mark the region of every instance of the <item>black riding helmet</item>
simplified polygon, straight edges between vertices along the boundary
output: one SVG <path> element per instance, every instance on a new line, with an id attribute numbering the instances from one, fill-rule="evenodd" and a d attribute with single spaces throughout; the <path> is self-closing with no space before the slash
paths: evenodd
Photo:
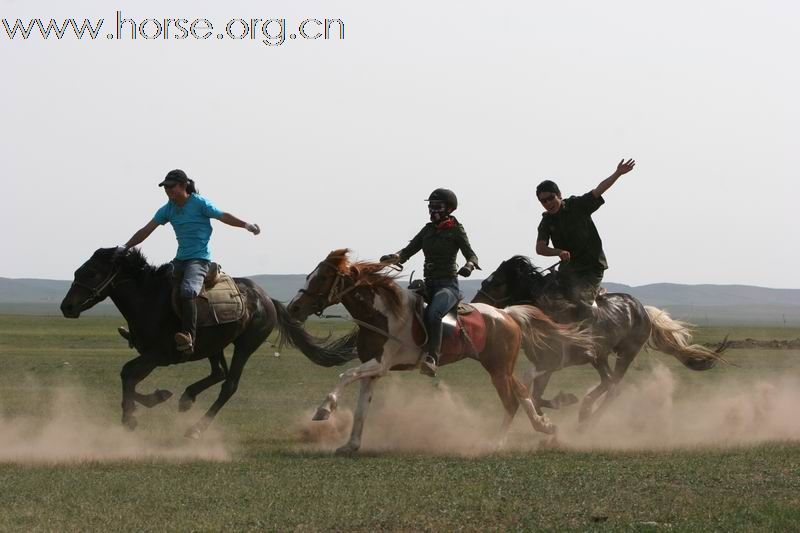
<path id="1" fill-rule="evenodd" d="M 458 205 L 458 201 L 455 193 L 449 189 L 436 188 L 429 196 L 426 200 L 428 202 L 442 202 L 453 211 L 457 209 Z"/>

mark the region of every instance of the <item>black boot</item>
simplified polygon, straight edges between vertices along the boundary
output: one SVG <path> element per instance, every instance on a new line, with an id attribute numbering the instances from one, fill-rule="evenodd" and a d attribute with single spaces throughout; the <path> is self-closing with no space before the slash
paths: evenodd
<path id="1" fill-rule="evenodd" d="M 196 302 L 194 298 L 181 299 L 182 331 L 175 334 L 176 347 L 182 355 L 182 360 L 186 361 L 193 355 L 194 351 L 196 336 L 197 312 Z"/>
<path id="2" fill-rule="evenodd" d="M 433 331 L 429 331 L 429 340 L 427 352 L 421 363 L 420 371 L 421 373 L 430 377 L 436 377 L 439 363 L 442 340 L 442 327 L 439 323 L 438 328 L 435 326 L 430 329 Z"/>

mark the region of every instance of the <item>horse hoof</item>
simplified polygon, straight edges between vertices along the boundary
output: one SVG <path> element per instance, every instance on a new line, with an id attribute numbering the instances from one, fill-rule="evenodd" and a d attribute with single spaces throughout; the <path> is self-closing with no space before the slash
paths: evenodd
<path id="1" fill-rule="evenodd" d="M 560 448 L 560 443 L 555 435 L 552 435 L 542 440 L 539 445 L 540 449 L 547 450 L 552 450 Z"/>
<path id="2" fill-rule="evenodd" d="M 312 419 L 314 421 L 323 421 L 328 420 L 331 414 L 331 411 L 325 408 L 319 407 Z"/>
<path id="3" fill-rule="evenodd" d="M 543 426 L 541 431 L 546 434 L 549 435 L 555 435 L 557 431 L 557 426 L 551 423 L 548 423 Z"/>
<path id="4" fill-rule="evenodd" d="M 569 406 L 578 403 L 579 399 L 573 394 L 569 393 L 559 392 L 557 396 L 553 400 L 554 404 L 559 408 Z"/>
<path id="5" fill-rule="evenodd" d="M 188 439 L 194 440 L 198 440 L 201 438 L 202 432 L 197 428 L 193 427 L 188 429 L 185 433 L 185 437 Z"/>
<path id="6" fill-rule="evenodd" d="M 170 399 L 173 395 L 172 391 L 161 389 L 157 389 L 154 394 L 156 395 L 160 403 L 164 402 Z"/>
<path id="7" fill-rule="evenodd" d="M 180 399 L 178 407 L 180 412 L 185 412 L 189 410 L 193 407 L 194 403 L 194 399 L 184 394 Z"/>
<path id="8" fill-rule="evenodd" d="M 550 421 L 547 417 L 542 417 L 542 420 L 535 424 L 535 429 L 540 432 L 549 435 L 555 434 L 557 430 L 557 426 Z"/>
<path id="9" fill-rule="evenodd" d="M 130 431 L 134 431 L 138 424 L 138 422 L 135 417 L 131 416 L 123 416 L 122 423 L 125 428 Z"/>
<path id="10" fill-rule="evenodd" d="M 359 450 L 359 446 L 348 443 L 338 448 L 335 452 L 336 455 L 341 456 L 350 456 L 355 454 Z"/>

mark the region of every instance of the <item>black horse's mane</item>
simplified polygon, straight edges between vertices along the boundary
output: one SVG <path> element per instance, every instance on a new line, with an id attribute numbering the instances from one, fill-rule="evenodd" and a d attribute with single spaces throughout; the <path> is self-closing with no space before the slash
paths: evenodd
<path id="1" fill-rule="evenodd" d="M 133 279 L 141 285 L 147 285 L 153 282 L 159 282 L 169 277 L 165 275 L 172 266 L 168 263 L 157 266 L 150 264 L 144 254 L 137 248 L 132 248 L 114 260 L 115 265 L 119 267 L 121 272 L 127 276 Z M 101 249 L 96 252 L 95 256 L 105 261 L 112 260 L 115 250 L 113 247 L 108 249 Z"/>
<path id="2" fill-rule="evenodd" d="M 534 278 L 543 276 L 543 270 L 535 265 L 533 263 L 529 257 L 521 255 L 516 255 L 507 260 L 517 268 L 518 272 L 528 277 Z"/>

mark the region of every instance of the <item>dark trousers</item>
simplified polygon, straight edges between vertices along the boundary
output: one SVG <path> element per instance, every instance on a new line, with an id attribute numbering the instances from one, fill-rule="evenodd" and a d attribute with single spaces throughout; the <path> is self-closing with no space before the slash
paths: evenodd
<path id="1" fill-rule="evenodd" d="M 584 270 L 576 269 L 565 266 L 559 270 L 560 281 L 564 289 L 566 298 L 576 304 L 576 316 L 577 320 L 581 321 L 593 318 L 592 306 L 598 294 L 603 277 L 604 270 Z"/>

